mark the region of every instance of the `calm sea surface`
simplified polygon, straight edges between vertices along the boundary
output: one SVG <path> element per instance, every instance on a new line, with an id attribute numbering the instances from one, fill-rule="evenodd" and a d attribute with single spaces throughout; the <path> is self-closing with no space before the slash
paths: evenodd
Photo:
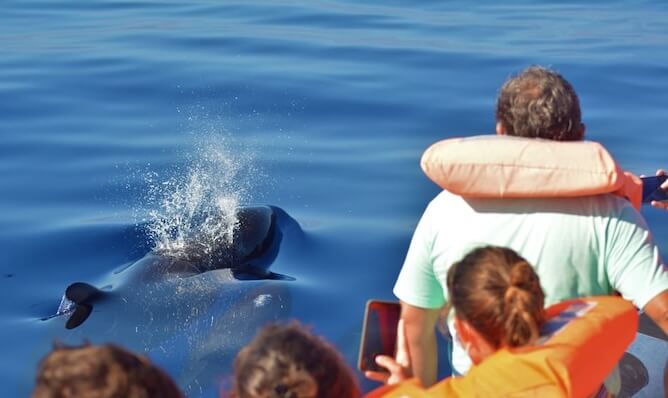
<path id="1" fill-rule="evenodd" d="M 422 1 L 177 1 L 161 0 L 57 1 L 5 0 L 0 12 L 0 209 L 0 396 L 25 398 L 31 392 L 36 365 L 56 340 L 68 343 L 115 342 L 148 355 L 171 374 L 190 397 L 215 397 L 237 350 L 268 320 L 298 318 L 335 343 L 354 367 L 364 303 L 369 297 L 392 298 L 391 290 L 417 219 L 437 188 L 422 175 L 417 161 L 427 146 L 440 138 L 493 132 L 495 93 L 509 75 L 531 64 L 549 65 L 564 74 L 579 91 L 589 138 L 604 143 L 624 167 L 637 173 L 653 173 L 658 166 L 668 167 L 668 4 L 648 1 L 568 2 Z M 294 282 L 215 283 L 215 273 L 202 274 L 194 284 L 149 289 L 113 271 L 140 259 L 153 245 L 144 225 L 180 198 L 186 206 L 210 206 L 209 200 L 243 204 L 269 204 L 282 208 L 300 223 L 305 233 L 297 242 L 288 238 L 272 270 L 296 277 Z M 66 286 L 75 281 L 113 285 L 133 294 L 112 296 L 81 328 L 65 331 L 63 316 L 44 320 L 55 313 Z M 668 249 L 668 213 L 646 208 L 644 213 L 662 250 Z M 654 352 L 660 366 L 668 356 L 668 346 Z M 650 385 L 638 396 L 660 396 Z M 664 371 L 659 365 L 649 371 L 652 378 Z"/>

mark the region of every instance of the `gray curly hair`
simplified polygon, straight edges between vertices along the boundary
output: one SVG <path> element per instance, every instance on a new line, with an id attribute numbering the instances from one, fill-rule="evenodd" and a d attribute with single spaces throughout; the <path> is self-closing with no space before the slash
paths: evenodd
<path id="1" fill-rule="evenodd" d="M 584 139 L 584 127 L 581 122 L 581 112 L 578 97 L 570 83 L 555 71 L 539 66 L 531 66 L 505 82 L 501 88 L 497 102 L 496 116 L 497 122 L 501 123 L 507 135 L 535 138 L 541 138 L 562 141 L 576 141 Z"/>

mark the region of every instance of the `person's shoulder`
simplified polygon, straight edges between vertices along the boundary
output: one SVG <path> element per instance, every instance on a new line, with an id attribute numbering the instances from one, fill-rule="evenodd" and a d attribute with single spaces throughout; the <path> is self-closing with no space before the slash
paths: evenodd
<path id="1" fill-rule="evenodd" d="M 623 197 L 611 193 L 609 194 L 605 194 L 593 196 L 592 199 L 599 210 L 605 215 L 613 217 L 621 217 L 624 215 L 633 215 L 642 218 L 639 211 L 635 208 L 633 206 L 630 201 Z"/>
<path id="2" fill-rule="evenodd" d="M 598 217 L 603 220 L 608 229 L 611 225 L 627 228 L 637 228 L 648 229 L 647 223 L 644 217 L 629 201 L 624 198 L 614 194 L 604 194 L 585 198 L 589 200 L 588 207 L 590 213 L 588 216 Z"/>
<path id="3" fill-rule="evenodd" d="M 420 221 L 415 233 L 421 233 L 431 235 L 443 225 L 443 220 L 446 219 L 450 220 L 455 217 L 458 213 L 456 209 L 460 207 L 456 203 L 462 201 L 462 198 L 445 190 L 442 191 L 430 201 L 428 203 L 421 216 Z"/>
<path id="4" fill-rule="evenodd" d="M 446 190 L 443 190 L 438 194 L 429 202 L 428 209 L 441 209 L 446 207 L 444 206 L 451 205 L 463 201 L 462 197 Z"/>
<path id="5" fill-rule="evenodd" d="M 626 198 L 610 193 L 604 194 L 585 196 L 557 198 L 552 198 L 551 201 L 556 208 L 563 206 L 583 215 L 610 217 L 617 217 L 626 212 L 640 214 Z"/>

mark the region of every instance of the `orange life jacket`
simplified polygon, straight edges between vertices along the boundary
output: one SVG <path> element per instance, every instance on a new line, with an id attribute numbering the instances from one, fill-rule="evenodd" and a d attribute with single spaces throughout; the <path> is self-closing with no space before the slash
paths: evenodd
<path id="1" fill-rule="evenodd" d="M 638 324 L 638 314 L 633 305 L 620 297 L 605 296 L 569 300 L 550 307 L 546 310 L 548 319 L 537 344 L 517 349 L 501 349 L 477 365 L 472 367 L 465 376 L 448 378 L 427 389 L 422 388 L 414 378 L 395 385 L 381 387 L 367 394 L 366 398 L 503 397 L 589 397 L 596 392 L 605 378 L 613 369 L 635 337 Z"/>

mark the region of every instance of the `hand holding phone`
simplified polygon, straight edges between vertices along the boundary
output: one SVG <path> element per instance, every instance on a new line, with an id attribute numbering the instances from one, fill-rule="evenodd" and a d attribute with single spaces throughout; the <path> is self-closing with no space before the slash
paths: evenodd
<path id="1" fill-rule="evenodd" d="M 389 371 L 377 365 L 375 359 L 379 355 L 386 355 L 394 358 L 397 348 L 397 333 L 401 310 L 400 302 L 396 302 L 377 300 L 369 300 L 366 305 L 358 361 L 358 367 L 361 371 L 384 372 Z"/>
<path id="2" fill-rule="evenodd" d="M 668 192 L 664 191 L 661 186 L 668 178 L 668 176 L 664 175 L 658 175 L 660 176 L 642 177 L 641 178 L 643 184 L 642 203 L 650 203 L 653 201 L 668 201 Z"/>

